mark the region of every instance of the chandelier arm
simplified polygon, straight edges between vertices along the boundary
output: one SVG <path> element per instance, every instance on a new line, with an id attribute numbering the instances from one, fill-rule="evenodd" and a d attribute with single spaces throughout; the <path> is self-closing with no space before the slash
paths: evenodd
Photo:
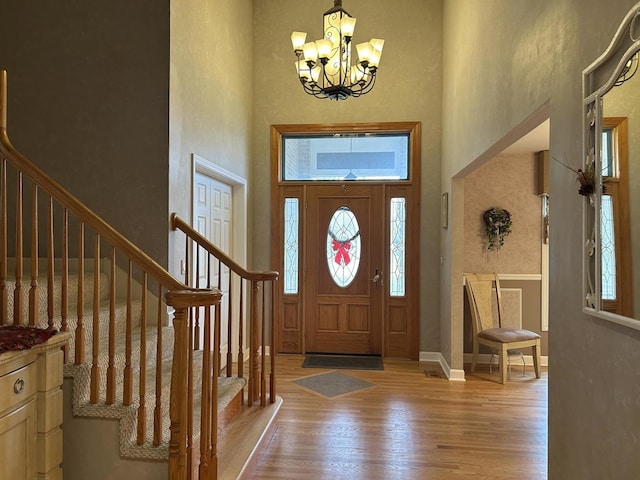
<path id="1" fill-rule="evenodd" d="M 370 78 L 366 85 L 363 86 L 361 94 L 365 94 L 370 92 L 373 88 L 375 84 L 376 78 L 376 74 L 374 73 L 370 73 Z"/>

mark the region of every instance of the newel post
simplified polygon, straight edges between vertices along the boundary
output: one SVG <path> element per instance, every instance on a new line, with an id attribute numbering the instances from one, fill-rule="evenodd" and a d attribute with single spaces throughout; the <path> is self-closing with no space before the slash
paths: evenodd
<path id="1" fill-rule="evenodd" d="M 174 346 L 171 381 L 170 398 L 170 433 L 168 466 L 169 466 L 169 480 L 186 480 L 186 401 L 187 386 L 186 379 L 187 357 L 187 309 L 183 307 L 175 309 L 173 325 L 174 329 Z M 169 295 L 167 293 L 167 303 L 170 303 Z"/>
<path id="2" fill-rule="evenodd" d="M 174 333 L 174 346 L 172 368 L 169 412 L 170 416 L 170 436 L 169 445 L 168 476 L 169 480 L 187 480 L 187 414 L 192 415 L 193 406 L 187 404 L 188 349 L 188 316 L 189 309 L 193 307 L 214 305 L 220 302 L 221 294 L 217 289 L 169 290 L 166 295 L 166 303 L 175 309 L 173 323 Z"/>

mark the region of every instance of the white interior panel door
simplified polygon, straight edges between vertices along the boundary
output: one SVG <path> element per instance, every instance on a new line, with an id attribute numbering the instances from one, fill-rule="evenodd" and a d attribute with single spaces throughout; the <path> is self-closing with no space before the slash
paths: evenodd
<path id="1" fill-rule="evenodd" d="M 194 228 L 209 241 L 229 256 L 233 256 L 232 245 L 232 220 L 233 216 L 232 205 L 232 187 L 227 184 L 196 171 L 195 175 L 194 194 Z M 196 287 L 219 286 L 223 295 L 220 307 L 223 324 L 227 321 L 228 315 L 229 282 L 230 272 L 226 267 L 220 268 L 217 261 L 213 257 L 209 258 L 205 251 L 201 250 L 198 254 L 194 251 L 193 272 Z M 221 345 L 226 349 L 228 342 L 226 335 L 226 328 L 222 328 Z"/>

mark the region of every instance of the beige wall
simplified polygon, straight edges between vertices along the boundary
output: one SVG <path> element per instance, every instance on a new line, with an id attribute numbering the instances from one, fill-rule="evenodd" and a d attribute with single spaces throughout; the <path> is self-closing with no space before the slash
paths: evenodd
<path id="1" fill-rule="evenodd" d="M 358 19 L 353 42 L 366 41 L 373 37 L 386 39 L 376 86 L 371 93 L 362 97 L 339 102 L 321 101 L 304 93 L 293 68 L 295 57 L 291 47 L 290 35 L 292 31 L 306 31 L 309 40 L 321 38 L 322 32 L 322 14 L 332 6 L 330 1 L 320 2 L 313 0 L 279 0 L 254 2 L 254 158 L 251 178 L 253 217 L 251 237 L 254 248 L 253 257 L 256 268 L 269 267 L 270 249 L 270 125 L 275 124 L 412 121 L 422 121 L 422 169 L 421 268 L 420 351 L 439 351 L 439 294 L 437 281 L 439 268 L 440 196 L 440 150 L 441 84 L 441 0 L 350 0 L 344 3 L 345 10 Z"/>
<path id="2" fill-rule="evenodd" d="M 196 154 L 238 177 L 248 180 L 252 155 L 252 120 L 253 114 L 252 79 L 253 63 L 252 0 L 172 0 L 171 13 L 170 122 L 169 126 L 170 144 L 169 171 L 169 206 L 165 214 L 167 219 L 171 212 L 176 212 L 187 221 L 191 221 L 192 154 Z M 170 271 L 178 275 L 180 260 L 185 257 L 182 234 L 171 234 L 170 239 Z"/>
<path id="3" fill-rule="evenodd" d="M 495 155 L 495 147 L 513 130 L 541 109 L 550 115 L 551 155 L 565 155 L 572 161 L 580 162 L 582 129 L 581 72 L 604 50 L 633 1 L 563 0 L 533 2 L 522 0 L 498 1 L 449 0 L 444 2 L 444 39 L 443 190 L 453 189 L 453 201 L 463 201 L 463 182 L 457 179 Z M 576 192 L 575 175 L 555 162 L 551 162 L 550 320 L 549 353 L 552 363 L 549 369 L 549 479 L 635 478 L 640 470 L 638 426 L 640 421 L 640 384 L 634 381 L 640 359 L 640 333 L 582 314 L 582 198 Z M 458 254 L 463 244 L 463 207 L 452 204 L 452 226 L 443 237 L 445 268 L 440 287 L 451 292 L 442 306 L 443 343 L 450 343 L 450 360 L 455 368 L 461 363 L 462 313 L 462 288 L 448 289 L 449 285 L 461 283 L 462 265 L 450 252 Z"/>

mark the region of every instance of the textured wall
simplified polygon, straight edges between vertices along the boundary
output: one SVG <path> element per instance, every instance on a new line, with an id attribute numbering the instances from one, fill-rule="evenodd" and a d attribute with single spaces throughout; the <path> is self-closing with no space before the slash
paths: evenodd
<path id="1" fill-rule="evenodd" d="M 582 115 L 581 72 L 604 50 L 633 1 L 560 0 L 532 2 L 523 0 L 452 0 L 444 2 L 444 44 L 443 189 L 452 188 L 454 201 L 463 201 L 464 190 L 460 181 L 469 171 L 495 155 L 486 153 L 535 112 L 548 104 L 551 155 L 565 155 L 573 162 L 581 162 Z M 584 199 L 576 194 L 575 175 L 555 162 L 551 162 L 550 318 L 549 353 L 552 363 L 549 372 L 549 478 L 553 480 L 576 479 L 636 478 L 640 468 L 640 459 L 637 454 L 640 442 L 640 384 L 635 381 L 640 360 L 640 333 L 584 314 L 582 310 L 582 208 Z M 442 325 L 450 324 L 450 331 L 443 327 L 443 342 L 449 341 L 452 366 L 459 365 L 462 349 L 457 339 L 463 337 L 461 288 L 452 288 L 443 308 Z M 463 222 L 463 209 L 452 204 L 454 217 L 444 239 L 445 270 L 440 285 L 461 284 L 462 266 L 449 252 L 458 253 L 464 240 L 458 224 Z"/>
<path id="2" fill-rule="evenodd" d="M 254 156 L 252 175 L 253 232 L 251 236 L 254 247 L 253 257 L 256 268 L 268 268 L 270 255 L 270 128 L 271 124 L 412 121 L 422 121 L 422 155 L 421 284 L 420 351 L 439 351 L 439 293 L 436 279 L 439 271 L 440 193 L 440 137 L 441 97 L 441 0 L 347 0 L 344 4 L 345 9 L 357 19 L 354 42 L 368 41 L 372 37 L 386 39 L 376 86 L 371 93 L 360 98 L 337 102 L 321 101 L 304 93 L 293 68 L 295 58 L 291 46 L 290 35 L 292 31 L 306 31 L 310 41 L 322 36 L 322 14 L 332 6 L 330 1 L 321 2 L 310 0 L 254 1 Z"/>
<path id="3" fill-rule="evenodd" d="M 66 2 L 25 2 L 18 0 L 3 0 L 0 10 L 0 68 L 8 70 L 9 94 L 9 131 L 13 144 L 31 160 L 161 264 L 167 262 L 167 207 L 168 143 L 167 130 L 169 75 L 169 0 Z"/>
<path id="4" fill-rule="evenodd" d="M 248 0 L 173 0 L 171 13 L 170 142 L 169 205 L 166 217 L 172 212 L 177 212 L 184 220 L 191 221 L 192 153 L 196 154 L 241 178 L 248 179 L 251 159 L 252 125 L 252 71 L 253 67 L 252 2 Z M 184 258 L 183 237 L 173 233 L 170 243 L 171 258 L 170 271 L 179 274 L 179 261 Z"/>
<path id="5" fill-rule="evenodd" d="M 464 221 L 464 271 L 469 272 L 483 272 L 541 274 L 542 215 L 541 208 L 541 200 L 536 194 L 534 186 L 536 178 L 536 164 L 534 155 L 500 155 L 483 165 L 465 178 Z M 488 250 L 483 213 L 491 207 L 507 209 L 510 213 L 512 221 L 512 232 L 505 238 L 504 245 L 498 252 Z"/>

